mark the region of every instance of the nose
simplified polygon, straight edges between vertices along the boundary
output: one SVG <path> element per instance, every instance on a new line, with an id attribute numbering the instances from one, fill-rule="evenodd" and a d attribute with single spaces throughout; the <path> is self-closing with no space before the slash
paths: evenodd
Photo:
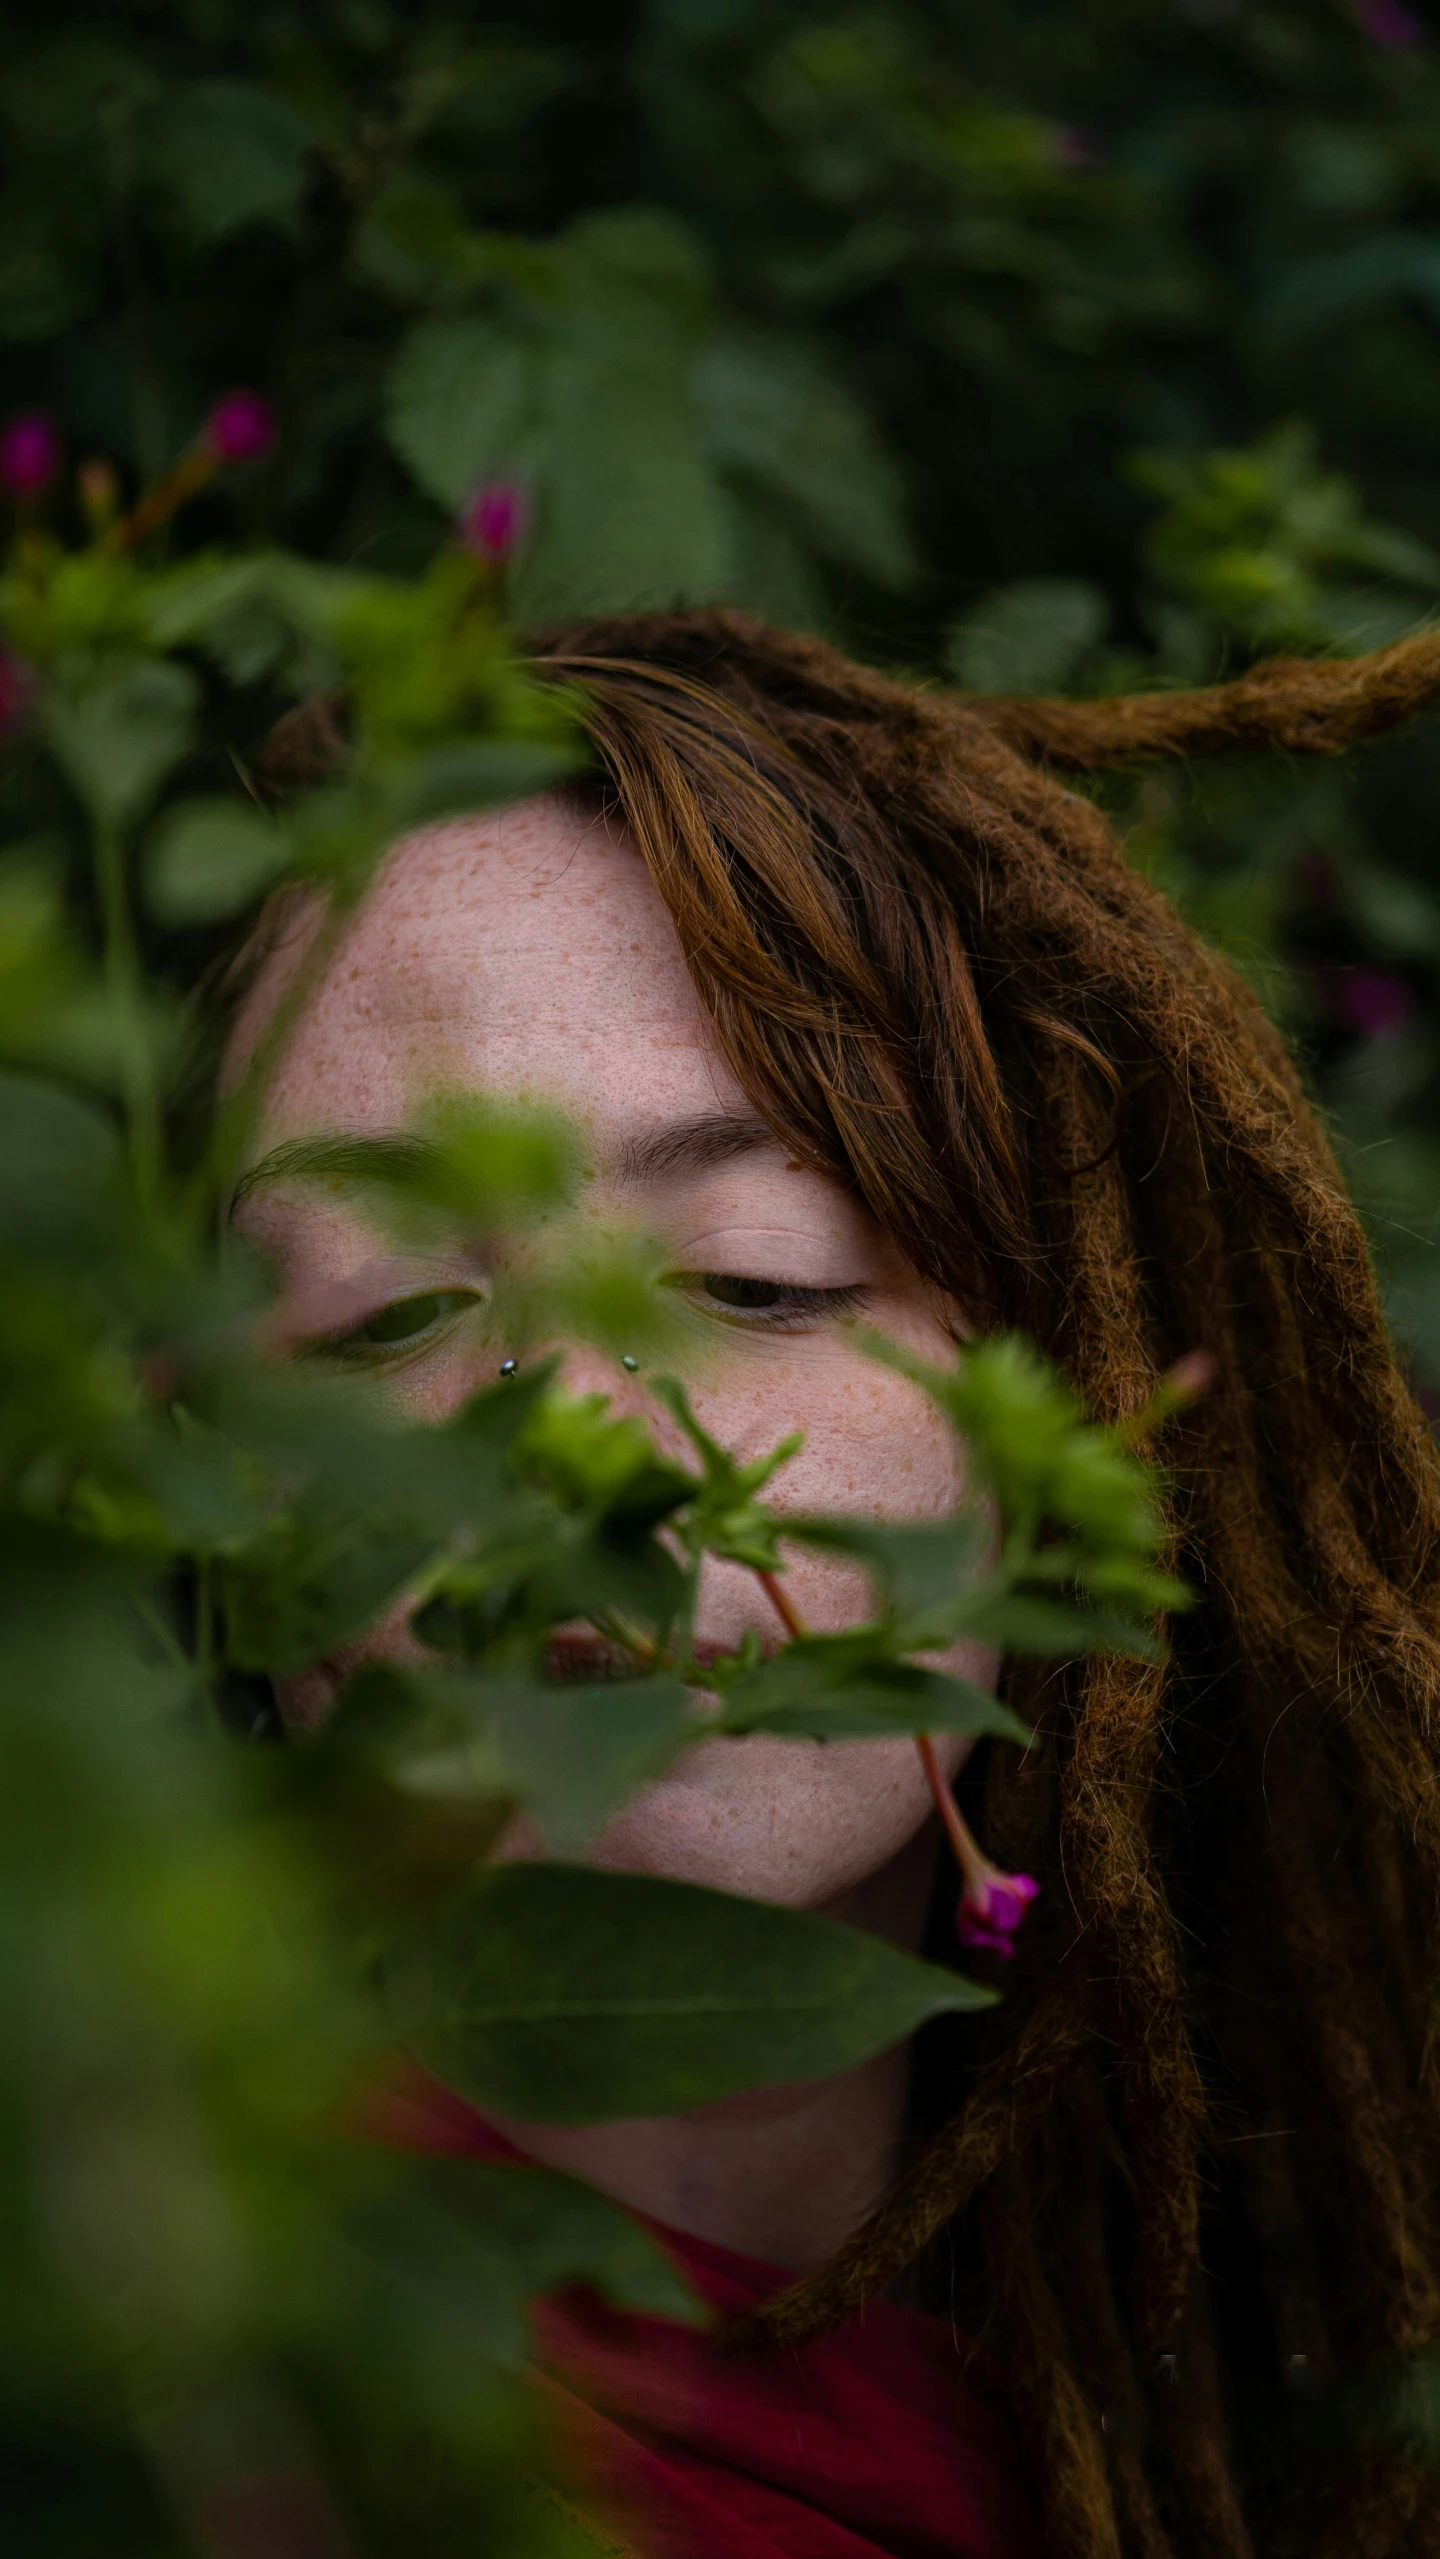
<path id="1" fill-rule="evenodd" d="M 644 1414 L 648 1409 L 637 1360 L 628 1354 L 612 1355 L 588 1345 L 561 1345 L 557 1381 L 565 1393 L 576 1396 L 603 1392 L 609 1399 L 613 1412 Z"/>

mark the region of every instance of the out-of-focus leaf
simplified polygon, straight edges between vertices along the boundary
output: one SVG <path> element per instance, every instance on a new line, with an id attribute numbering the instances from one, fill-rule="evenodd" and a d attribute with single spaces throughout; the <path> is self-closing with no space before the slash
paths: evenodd
<path id="1" fill-rule="evenodd" d="M 511 1231 L 567 1204 L 575 1195 L 584 1163 L 573 1127 L 560 1115 L 536 1105 L 511 1103 L 487 1097 L 449 1096 L 417 1111 L 410 1130 L 398 1136 L 298 1140 L 270 1154 L 263 1165 L 266 1179 L 350 1190 L 358 1202 L 399 1231 L 417 1223 L 421 1233 L 432 1233 L 436 1222 L 452 1236 Z M 495 1399 L 495 1409 L 520 1417 L 513 1398 Z"/>
<path id="2" fill-rule="evenodd" d="M 89 1259 L 110 1235 L 122 1158 L 113 1123 L 102 1110 L 51 1082 L 0 1073 L 0 1246 L 65 1262 Z"/>
<path id="3" fill-rule="evenodd" d="M 146 121 L 146 172 L 174 201 L 193 242 L 205 247 L 254 222 L 268 222 L 289 229 L 296 225 L 310 135 L 290 106 L 252 82 L 228 77 L 187 81 L 169 92 Z"/>
<path id="4" fill-rule="evenodd" d="M 899 472 L 867 413 L 817 356 L 789 335 L 734 332 L 716 339 L 701 358 L 696 388 L 712 455 L 719 466 L 786 503 L 822 554 L 858 568 L 883 585 L 902 588 L 914 580 L 918 564 L 907 532 Z"/>
<path id="5" fill-rule="evenodd" d="M 1420 881 L 1376 862 L 1364 861 L 1345 866 L 1341 876 L 1347 902 L 1369 938 L 1382 952 L 1403 959 L 1440 959 L 1440 898 Z"/>
<path id="6" fill-rule="evenodd" d="M 1401 295 L 1413 296 L 1432 308 L 1440 308 L 1440 234 L 1416 231 L 1387 232 L 1323 256 L 1294 259 L 1263 298 L 1256 313 L 1257 331 L 1292 346 L 1327 330 L 1335 330 L 1362 314 Z"/>
<path id="7" fill-rule="evenodd" d="M 31 342 L 58 336 L 85 319 L 100 296 L 102 271 L 99 255 L 86 253 L 81 244 L 66 239 L 58 226 L 23 198 L 14 186 L 0 202 L 0 341 Z"/>
<path id="8" fill-rule="evenodd" d="M 435 1551 L 436 1537 L 402 1510 L 366 1509 L 343 1513 L 303 1500 L 266 1534 L 224 1565 L 221 1585 L 230 1653 L 239 1666 L 285 1676 L 313 1666 L 343 1643 L 358 1637 L 383 1617 Z"/>
<path id="9" fill-rule="evenodd" d="M 210 924 L 239 914 L 273 885 L 292 859 L 291 841 L 285 828 L 256 809 L 234 799 L 184 802 L 162 820 L 145 853 L 145 883 L 149 907 L 161 922 L 176 925 Z"/>
<path id="10" fill-rule="evenodd" d="M 63 679 L 47 692 L 42 710 L 45 732 L 54 756 L 95 818 L 107 824 L 124 827 L 141 815 L 192 742 L 199 692 L 195 676 L 181 664 L 158 661 L 137 663 L 115 673 L 69 682 Z"/>
<path id="11" fill-rule="evenodd" d="M 688 1690 L 667 1676 L 586 1684 L 524 1678 L 499 1671 L 479 1677 L 458 1671 L 388 1666 L 357 1674 L 337 1708 L 332 1740 L 341 1751 L 359 1746 L 377 1755 L 391 1782 L 409 1794 L 443 1800 L 472 1793 L 506 1796 L 528 1808 L 552 1849 L 563 1856 L 583 1850 L 617 1809 L 700 1732 Z M 384 1720 L 375 1732 L 377 1707 Z"/>
<path id="12" fill-rule="evenodd" d="M 581 2122 L 683 2111 L 748 2086 L 832 2075 L 907 2037 L 928 2017 L 990 2004 L 991 1994 L 869 1936 L 815 1916 L 645 1876 L 522 1865 L 493 1869 L 447 1915 L 425 1945 L 426 1990 L 419 2008 L 413 1959 L 396 1973 L 397 2024 L 421 2059 L 477 2102 L 540 2121 Z"/>
<path id="13" fill-rule="evenodd" d="M 528 621 L 559 613 L 630 609 L 718 597 L 724 590 L 727 570 L 724 502 L 702 445 L 693 369 L 707 314 L 707 282 L 695 244 L 682 225 L 662 217 L 618 212 L 588 217 L 562 236 L 527 296 L 492 312 L 430 318 L 405 342 L 391 377 L 388 411 L 391 439 L 424 487 L 451 509 L 485 476 L 515 473 L 532 491 L 535 521 L 512 574 L 516 609 Z"/>
<path id="14" fill-rule="evenodd" d="M 581 2182 L 535 2166 L 475 2160 L 432 2162 L 398 2195 L 366 2217 L 360 2234 L 426 2283 L 442 2319 L 449 2300 L 468 2349 L 519 2367 L 533 2351 L 527 2304 L 582 2283 L 624 2309 L 700 2326 L 708 2316 L 654 2238 L 620 2206 Z"/>
<path id="15" fill-rule="evenodd" d="M 1073 1606 L 1019 1592 L 996 1591 L 980 1598 L 970 1612 L 969 1630 L 976 1640 L 994 1645 L 995 1649 L 1043 1658 L 1074 1658 L 1091 1651 L 1112 1652 L 1135 1658 L 1163 1660 L 1165 1646 L 1143 1622 L 1099 1609 Z M 1171 1605 L 1183 1605 L 1185 1593 L 1171 1594 Z M 1158 1589 L 1151 1601 L 1152 1608 L 1164 1604 Z"/>
<path id="16" fill-rule="evenodd" d="M 943 1627 L 948 1613 L 963 1605 L 995 1532 L 979 1504 L 939 1519 L 892 1522 L 886 1520 L 805 1518 L 783 1521 L 784 1534 L 805 1545 L 852 1558 L 870 1572 L 877 1594 L 892 1615 L 907 1624 L 931 1616 Z M 948 1638 L 939 1631 L 925 1640 L 936 1644 Z"/>
<path id="17" fill-rule="evenodd" d="M 1016 1716 L 976 1683 L 894 1658 L 893 1639 L 857 1630 L 834 1636 L 806 1636 L 791 1643 L 749 1673 L 725 1684 L 721 1729 L 734 1734 L 763 1731 L 837 1741 L 936 1731 L 995 1736 L 1026 1744 L 1032 1736 Z"/>
<path id="18" fill-rule="evenodd" d="M 541 384 L 541 351 L 534 332 L 520 327 L 506 315 L 487 313 L 436 316 L 420 323 L 402 345 L 388 384 L 387 423 L 392 443 L 423 487 L 450 511 L 459 507 L 479 479 L 503 472 L 534 469 Z"/>
<path id="19" fill-rule="evenodd" d="M 1023 695 L 1064 691 L 1089 653 L 1103 639 L 1110 616 L 1108 601 L 1098 587 L 1084 580 L 1037 578 L 1016 581 L 992 592 L 971 609 L 951 634 L 947 654 L 950 669 L 963 688 L 980 694 Z"/>

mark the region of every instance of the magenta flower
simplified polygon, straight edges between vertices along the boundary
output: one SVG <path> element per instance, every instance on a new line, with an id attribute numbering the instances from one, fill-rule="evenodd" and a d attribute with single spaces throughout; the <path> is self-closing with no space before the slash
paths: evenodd
<path id="1" fill-rule="evenodd" d="M 1393 1039 L 1404 1029 L 1414 1010 L 1415 994 L 1407 978 L 1392 971 L 1357 967 L 1344 972 L 1339 990 L 1341 1010 L 1350 1026 L 1375 1040 Z"/>
<path id="2" fill-rule="evenodd" d="M 55 425 L 46 413 L 35 409 L 13 416 L 0 433 L 0 485 L 12 499 L 24 501 L 36 498 L 54 478 L 62 463 L 62 447 Z"/>
<path id="3" fill-rule="evenodd" d="M 258 461 L 268 453 L 276 440 L 277 426 L 272 406 L 262 395 L 249 389 L 237 389 L 216 400 L 205 421 L 201 441 L 219 462 L 232 464 Z"/>
<path id="4" fill-rule="evenodd" d="M 967 1879 L 957 1912 L 957 1931 L 960 1943 L 967 1948 L 989 1950 L 1008 1960 L 1015 1954 L 1014 1940 L 1030 1904 L 1038 1897 L 1039 1886 L 1030 1875 L 990 1869 L 983 1873 L 972 1873 Z"/>
<path id="5" fill-rule="evenodd" d="M 514 480 L 500 478 L 479 483 L 460 511 L 456 529 L 462 545 L 485 562 L 497 568 L 508 562 L 523 538 L 528 522 L 528 503 L 523 488 Z"/>
<path id="6" fill-rule="evenodd" d="M 6 743 L 22 729 L 31 711 L 38 689 L 36 669 L 7 649 L 0 647 L 0 743 Z"/>
<path id="7" fill-rule="evenodd" d="M 1357 18 L 1362 29 L 1378 45 L 1386 49 L 1406 49 L 1423 42 L 1425 30 L 1418 18 L 1401 0 L 1355 0 Z"/>

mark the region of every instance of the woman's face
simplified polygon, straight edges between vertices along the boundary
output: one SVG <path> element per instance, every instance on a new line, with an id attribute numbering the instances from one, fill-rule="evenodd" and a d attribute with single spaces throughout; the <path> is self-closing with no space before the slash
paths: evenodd
<path id="1" fill-rule="evenodd" d="M 437 1086 L 559 1103 L 583 1126 L 592 1162 L 585 1207 L 659 1235 L 714 1338 L 693 1398 L 707 1429 L 743 1460 L 799 1429 L 805 1444 L 772 1485 L 775 1507 L 905 1517 L 949 1508 L 960 1487 L 951 1434 L 916 1389 L 854 1348 L 838 1321 L 849 1312 L 934 1360 L 949 1358 L 954 1318 L 841 1188 L 790 1158 L 746 1103 L 694 992 L 668 915 L 632 842 L 558 799 L 541 798 L 500 814 L 445 823 L 399 844 L 306 1005 L 273 1082 L 239 1223 L 269 1251 L 282 1273 L 296 1333 L 329 1331 L 339 1302 L 355 1327 L 408 1299 L 445 1293 L 451 1310 L 432 1323 L 376 1349 L 389 1389 L 415 1416 L 438 1420 L 493 1377 L 508 1348 L 487 1326 L 485 1261 L 472 1245 L 404 1259 L 343 1200 L 264 1173 L 265 1155 L 300 1138 L 399 1132 Z M 701 1740 L 613 1821 L 592 1852 L 598 1863 L 687 1879 L 784 1903 L 833 1908 L 892 1863 L 925 1823 L 929 1801 L 909 1739 L 829 1746 L 758 1738 Z M 733 1645 L 748 1626 L 779 1636 L 770 1602 L 742 1568 L 706 1560 L 696 1631 L 699 1644 Z M 833 1629 L 867 1612 L 866 1586 L 847 1566 L 796 1551 L 786 1586 L 812 1626 Z M 356 1660 L 418 1649 L 401 1617 L 285 1688 L 281 1707 L 292 1723 L 313 1723 Z M 616 1361 L 577 1349 L 566 1360 L 566 1384 L 643 1414 L 661 1445 L 676 1446 L 675 1426 Z M 237 1029 L 237 1056 L 252 1046 L 318 921 L 311 913 L 268 958 Z M 957 1647 L 952 1666 L 988 1683 L 995 1662 L 978 1648 Z M 519 1854 L 536 1847 L 518 1823 L 508 1844 Z"/>

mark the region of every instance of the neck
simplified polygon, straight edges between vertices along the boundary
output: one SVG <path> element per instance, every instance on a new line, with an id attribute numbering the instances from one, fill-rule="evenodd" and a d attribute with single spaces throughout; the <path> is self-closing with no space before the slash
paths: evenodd
<path id="1" fill-rule="evenodd" d="M 577 2176 L 615 2199 L 681 2231 L 798 2273 L 822 2261 L 849 2236 L 889 2189 L 901 2163 L 910 2052 L 906 2043 L 830 2080 L 777 2085 L 750 2091 L 683 2115 L 580 2126 L 543 2125 L 496 2116 L 497 2126 L 535 2161 Z M 826 1914 L 915 1950 L 920 1945 L 937 1851 L 937 1833 L 928 1823 L 889 1865 L 828 1908 Z"/>

